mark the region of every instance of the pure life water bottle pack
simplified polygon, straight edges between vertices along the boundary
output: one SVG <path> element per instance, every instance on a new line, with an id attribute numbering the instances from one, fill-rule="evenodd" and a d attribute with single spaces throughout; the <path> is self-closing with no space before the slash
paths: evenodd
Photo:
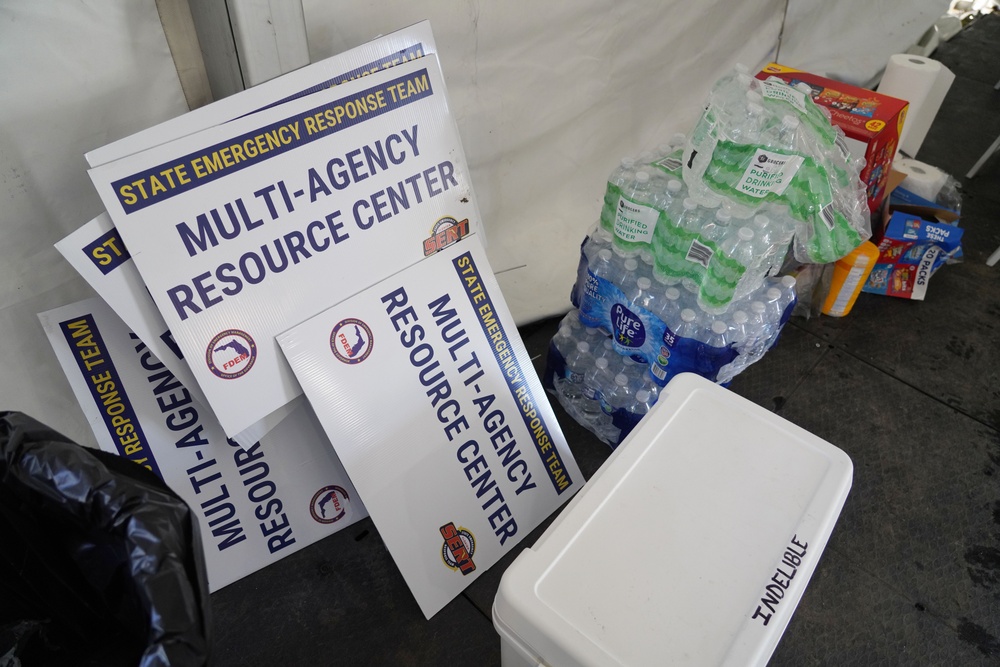
<path id="1" fill-rule="evenodd" d="M 858 177 L 860 166 L 847 151 L 843 135 L 804 90 L 797 90 L 780 81 L 758 81 L 739 67 L 716 84 L 689 141 L 683 133 L 635 157 L 626 157 L 610 174 L 598 223 L 583 242 L 577 280 L 570 297 L 576 308 L 566 316 L 550 346 L 544 384 L 575 419 L 613 446 L 622 440 L 655 402 L 659 391 L 678 372 L 692 372 L 725 384 L 774 345 L 795 304 L 795 278 L 777 275 L 790 248 L 799 262 L 829 263 L 847 254 L 871 235 L 864 187 Z"/>

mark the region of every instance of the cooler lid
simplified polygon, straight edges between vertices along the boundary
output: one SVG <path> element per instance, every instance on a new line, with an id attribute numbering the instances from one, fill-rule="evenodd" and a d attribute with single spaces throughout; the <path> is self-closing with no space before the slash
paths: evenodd
<path id="1" fill-rule="evenodd" d="M 814 570 L 850 490 L 853 463 L 840 449 L 745 399 L 696 375 L 680 374 L 664 388 L 655 407 L 563 511 L 533 547 L 523 551 L 505 573 L 493 606 L 494 624 L 521 649 L 547 665 L 633 665 L 648 664 L 733 665 L 765 664 L 772 654 Z"/>

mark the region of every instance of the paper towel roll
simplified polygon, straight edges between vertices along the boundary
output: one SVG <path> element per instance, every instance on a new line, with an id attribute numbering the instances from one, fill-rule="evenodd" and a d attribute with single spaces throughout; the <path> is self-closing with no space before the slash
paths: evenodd
<path id="1" fill-rule="evenodd" d="M 906 100 L 910 103 L 898 148 L 907 155 L 914 157 L 919 150 L 948 90 L 955 77 L 952 72 L 935 60 L 921 56 L 906 54 L 897 54 L 890 57 L 880 84 L 878 88 L 878 92 L 894 97 Z"/>
<path id="2" fill-rule="evenodd" d="M 948 175 L 935 167 L 916 160 L 900 156 L 895 159 L 892 166 L 896 170 L 907 175 L 905 179 L 900 186 L 919 196 L 932 202 L 936 200 L 937 196 L 947 180 Z"/>

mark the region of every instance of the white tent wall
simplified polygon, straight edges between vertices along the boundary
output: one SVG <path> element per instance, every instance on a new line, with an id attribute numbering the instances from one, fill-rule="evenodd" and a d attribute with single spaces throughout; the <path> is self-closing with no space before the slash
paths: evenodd
<path id="1" fill-rule="evenodd" d="M 591 0 L 545 3 L 531 1 L 439 3 L 376 0 L 366 3 L 330 3 L 323 0 L 302 1 L 311 60 L 324 58 L 371 38 L 426 18 L 430 20 L 487 232 L 489 257 L 516 321 L 520 324 L 570 309 L 569 290 L 576 274 L 580 242 L 599 214 L 608 173 L 624 155 L 635 155 L 693 127 L 712 82 L 739 61 L 755 68 L 774 57 L 785 5 L 784 0 L 665 2 Z"/>
<path id="2" fill-rule="evenodd" d="M 920 38 L 949 7 L 949 0 L 849 0 L 838 2 L 823 0 L 789 0 L 779 54 L 779 61 L 785 65 L 863 87 L 870 87 L 876 84 L 891 54 L 904 52 Z"/>
<path id="3" fill-rule="evenodd" d="M 86 444 L 96 445 L 82 412 L 74 398 L 35 314 L 93 295 L 91 290 L 52 245 L 101 212 L 103 207 L 86 173 L 85 152 L 188 110 L 153 0 L 107 0 L 26 2 L 22 0 L 0 1 L 0 161 L 0 387 L 0 410 L 21 410 Z"/>
<path id="4" fill-rule="evenodd" d="M 607 174 L 623 155 L 635 154 L 692 127 L 711 84 L 737 61 L 754 68 L 774 57 L 786 9 L 786 0 L 659 2 L 592 0 L 548 4 L 529 1 L 442 3 L 372 0 L 367 3 L 330 3 L 323 0 L 303 0 L 310 59 L 316 60 L 426 18 L 430 18 L 488 233 L 490 256 L 517 322 L 524 323 L 569 309 L 568 293 L 576 271 L 579 242 L 598 216 Z M 0 287 L 0 410 L 23 410 L 88 445 L 95 442 L 36 319 L 36 313 L 93 295 L 52 244 L 102 211 L 87 174 L 83 153 L 187 111 L 187 106 L 154 0 L 47 0 L 43 2 L 0 0 Z M 860 77 L 917 38 L 939 13 L 928 0 L 826 3 L 809 0 L 790 0 L 781 57 L 788 65 Z M 853 65 L 840 67 L 833 57 L 850 53 Z M 183 71 L 199 68 L 187 57 L 178 60 Z"/>

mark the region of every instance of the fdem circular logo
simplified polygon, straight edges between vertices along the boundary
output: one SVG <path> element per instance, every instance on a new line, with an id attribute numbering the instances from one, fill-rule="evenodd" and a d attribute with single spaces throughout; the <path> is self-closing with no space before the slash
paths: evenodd
<path id="1" fill-rule="evenodd" d="M 346 318 L 338 323 L 333 329 L 330 335 L 330 344 L 332 352 L 342 363 L 355 364 L 362 362 L 370 355 L 373 345 L 373 333 L 366 323 L 356 318 Z"/>
<path id="2" fill-rule="evenodd" d="M 211 372 L 222 379 L 234 379 L 244 376 L 253 366 L 257 356 L 257 350 L 255 342 L 249 334 L 241 330 L 235 329 L 228 329 L 216 335 L 210 342 L 206 351 L 206 362 Z"/>
<path id="3" fill-rule="evenodd" d="M 336 485 L 329 485 L 322 488 L 313 495 L 310 506 L 310 513 L 313 519 L 322 524 L 332 524 L 344 518 L 347 514 L 350 501 L 349 495 L 345 489 Z"/>

